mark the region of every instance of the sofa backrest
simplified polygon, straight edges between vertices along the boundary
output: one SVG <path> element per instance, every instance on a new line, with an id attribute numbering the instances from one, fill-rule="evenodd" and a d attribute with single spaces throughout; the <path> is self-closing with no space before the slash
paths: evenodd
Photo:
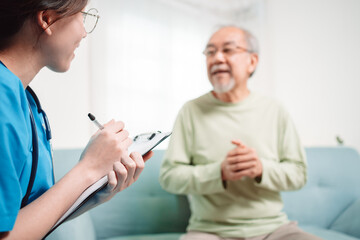
<path id="1" fill-rule="evenodd" d="M 285 204 L 284 210 L 288 215 L 290 219 L 298 221 L 302 225 L 313 225 L 326 228 L 329 228 L 332 223 L 351 203 L 360 198 L 360 176 L 359 172 L 360 168 L 360 160 L 358 152 L 352 148 L 344 147 L 315 147 L 311 148 L 306 148 L 306 152 L 308 165 L 308 180 L 306 186 L 298 191 L 281 193 Z"/>
<path id="2" fill-rule="evenodd" d="M 91 217 L 89 211 L 70 221 L 66 222 L 62 224 L 45 239 L 48 240 L 63 240 L 67 239 L 86 240 L 95 240 L 97 239 L 95 231 Z M 67 173 L 78 161 L 81 155 L 82 149 L 61 149 L 57 150 L 54 150 L 54 168 L 55 176 L 56 182 Z"/>

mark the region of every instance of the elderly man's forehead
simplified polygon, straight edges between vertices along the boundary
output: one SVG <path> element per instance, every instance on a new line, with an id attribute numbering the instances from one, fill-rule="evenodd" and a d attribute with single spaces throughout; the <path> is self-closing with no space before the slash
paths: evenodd
<path id="1" fill-rule="evenodd" d="M 219 44 L 213 43 L 208 43 L 206 46 L 206 48 L 217 47 L 219 45 L 220 45 L 224 47 L 234 45 L 238 45 L 238 43 L 234 41 L 226 41 L 228 42 L 223 42 Z"/>
<path id="2" fill-rule="evenodd" d="M 241 43 L 246 43 L 245 35 L 244 31 L 238 28 L 234 27 L 224 27 L 226 28 L 222 28 L 213 34 L 209 40 L 207 45 L 222 45 L 230 43 L 240 44 Z"/>

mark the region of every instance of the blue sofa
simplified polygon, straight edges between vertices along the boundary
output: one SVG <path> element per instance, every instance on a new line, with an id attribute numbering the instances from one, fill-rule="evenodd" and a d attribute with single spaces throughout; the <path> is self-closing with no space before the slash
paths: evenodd
<path id="1" fill-rule="evenodd" d="M 165 192 L 160 186 L 158 180 L 159 170 L 164 152 L 163 150 L 156 150 L 154 157 L 147 162 L 144 170 L 138 181 L 129 188 L 120 193 L 108 202 L 95 208 L 75 219 L 64 223 L 49 236 L 48 240 L 82 239 L 91 240 L 97 239 L 120 240 L 175 240 L 185 231 L 190 213 L 186 196 L 175 195 Z M 359 173 L 360 167 L 360 156 L 354 149 L 345 147 L 331 147 L 329 148 L 305 148 L 308 159 L 308 181 L 305 187 L 299 191 L 283 193 L 284 205 L 284 210 L 291 220 L 297 220 L 302 229 L 328 240 L 360 240 L 360 177 Z M 80 149 L 55 150 L 54 154 L 55 174 L 57 179 L 63 176 L 76 162 L 79 158 L 81 151 Z"/>

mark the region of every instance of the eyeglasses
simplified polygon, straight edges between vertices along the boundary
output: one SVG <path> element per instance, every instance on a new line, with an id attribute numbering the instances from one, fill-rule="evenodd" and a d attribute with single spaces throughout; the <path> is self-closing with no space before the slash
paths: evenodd
<path id="1" fill-rule="evenodd" d="M 84 18 L 83 23 L 84 23 L 85 31 L 89 34 L 94 31 L 95 28 L 97 24 L 100 17 L 98 14 L 98 10 L 94 8 L 92 8 L 87 11 L 87 12 L 82 11 L 81 13 L 82 13 Z"/>
<path id="2" fill-rule="evenodd" d="M 239 46 L 233 45 L 234 46 L 230 45 L 222 48 L 220 50 L 225 56 L 230 56 L 236 53 L 246 52 L 250 53 L 254 52 L 250 50 Z M 208 46 L 203 52 L 204 55 L 209 58 L 210 57 L 214 57 L 219 50 L 217 47 L 212 46 Z"/>

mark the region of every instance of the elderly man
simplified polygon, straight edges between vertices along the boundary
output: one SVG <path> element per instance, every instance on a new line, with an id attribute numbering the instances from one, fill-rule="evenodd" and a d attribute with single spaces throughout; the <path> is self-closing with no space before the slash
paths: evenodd
<path id="1" fill-rule="evenodd" d="M 277 101 L 250 91 L 247 84 L 250 77 L 254 72 L 258 63 L 257 42 L 251 33 L 236 27 L 228 26 L 220 29 L 212 35 L 204 51 L 206 58 L 208 77 L 213 87 L 213 91 L 186 103 L 180 111 L 174 126 L 172 137 L 161 168 L 160 181 L 163 188 L 172 193 L 189 195 L 192 213 L 186 235 L 181 236 L 181 240 L 257 239 L 277 240 L 320 239 L 299 229 L 295 223 L 289 221 L 285 213 L 281 211 L 283 207 L 280 191 L 295 190 L 303 187 L 306 182 L 306 164 L 304 152 L 294 125 L 289 115 Z"/>

